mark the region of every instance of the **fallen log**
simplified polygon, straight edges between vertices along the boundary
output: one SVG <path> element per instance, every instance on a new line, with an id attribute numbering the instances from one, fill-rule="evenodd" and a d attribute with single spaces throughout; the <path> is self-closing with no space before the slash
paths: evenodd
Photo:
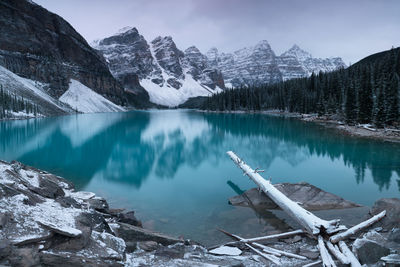
<path id="1" fill-rule="evenodd" d="M 361 265 L 360 263 L 354 254 L 353 254 L 344 241 L 339 241 L 339 246 L 343 254 L 347 257 L 350 262 L 351 267 L 361 267 Z"/>
<path id="2" fill-rule="evenodd" d="M 244 239 L 243 238 L 243 242 L 260 242 L 272 239 L 279 238 L 285 238 L 291 236 L 306 233 L 302 230 L 300 229 L 298 230 L 293 231 L 277 234 L 271 235 L 259 237 Z"/>
<path id="3" fill-rule="evenodd" d="M 336 245 L 334 245 L 329 241 L 327 241 L 326 244 L 329 251 L 343 264 L 350 264 L 350 262 L 348 258 L 342 253 Z"/>
<path id="4" fill-rule="evenodd" d="M 325 246 L 324 241 L 321 235 L 319 235 L 318 238 L 318 245 L 321 257 L 322 262 L 324 267 L 336 267 L 336 266 L 332 258 L 327 250 Z"/>
<path id="5" fill-rule="evenodd" d="M 285 256 L 299 259 L 306 260 L 307 258 L 303 256 L 287 252 L 273 248 L 272 248 L 256 242 L 248 241 L 250 239 L 245 239 L 237 235 L 229 233 L 224 230 L 220 229 L 218 229 L 218 230 L 227 235 L 241 242 L 246 244 L 250 243 L 262 249 L 267 253 L 271 254 L 275 256 Z"/>
<path id="6" fill-rule="evenodd" d="M 234 152 L 228 151 L 227 153 L 231 158 L 235 164 L 239 166 L 249 178 L 253 180 L 265 194 L 267 194 L 278 206 L 292 217 L 308 232 L 314 235 L 317 235 L 321 233 L 325 233 L 332 234 L 348 228 L 339 225 L 340 220 L 335 220 L 327 221 L 320 218 L 311 213 L 300 206 L 278 190 L 268 181 L 263 178 L 260 174 L 242 161 Z"/>
<path id="7" fill-rule="evenodd" d="M 369 219 L 354 226 L 343 232 L 337 234 L 330 237 L 330 241 L 334 244 L 340 242 L 338 241 L 344 240 L 353 235 L 361 230 L 366 228 L 370 226 L 381 219 L 386 215 L 386 210 L 385 210 L 380 213 L 374 216 Z"/>
<path id="8" fill-rule="evenodd" d="M 280 260 L 279 262 L 279 258 L 277 258 L 277 257 L 273 255 L 269 255 L 258 250 L 250 245 L 246 243 L 244 244 L 256 253 L 261 256 L 277 265 L 281 265 Z"/>

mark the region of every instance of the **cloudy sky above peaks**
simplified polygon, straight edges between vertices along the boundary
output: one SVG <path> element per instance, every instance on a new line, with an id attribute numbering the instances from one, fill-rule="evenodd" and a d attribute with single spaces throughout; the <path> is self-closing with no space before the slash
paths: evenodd
<path id="1" fill-rule="evenodd" d="M 348 63 L 353 63 L 370 54 L 395 47 L 400 46 L 400 0 L 337 0 L 333 1 L 315 0 L 283 0 L 279 1 L 269 0 L 114 0 L 33 0 L 37 3 L 67 20 L 72 26 L 90 42 L 94 40 L 109 36 L 126 26 L 134 26 L 149 41 L 159 35 L 163 36 L 168 35 L 172 36 L 178 47 L 183 50 L 194 44 L 204 53 L 211 47 L 216 47 L 223 52 L 231 52 L 240 48 L 253 45 L 262 40 L 267 40 L 276 54 L 280 54 L 296 44 L 316 57 L 324 57 L 341 56 Z"/>

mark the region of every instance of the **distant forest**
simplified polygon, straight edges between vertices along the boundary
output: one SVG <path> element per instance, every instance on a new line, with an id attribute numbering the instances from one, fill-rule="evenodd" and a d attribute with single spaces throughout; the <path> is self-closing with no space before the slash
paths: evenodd
<path id="1" fill-rule="evenodd" d="M 229 111 L 244 110 L 251 111 L 274 110 L 285 111 L 306 114 L 316 114 L 329 117 L 338 120 L 342 120 L 348 124 L 365 123 L 372 124 L 379 128 L 390 126 L 400 126 L 399 100 L 400 58 L 400 48 L 393 49 L 372 55 L 347 68 L 327 73 L 312 74 L 310 77 L 294 79 L 269 85 L 253 86 L 227 90 L 208 98 L 203 104 L 202 109 L 216 111 Z"/>
<path id="2" fill-rule="evenodd" d="M 15 117 L 15 116 L 11 113 L 16 112 L 14 113 L 23 112 L 27 114 L 32 113 L 35 117 L 38 113 L 38 106 L 33 104 L 26 100 L 22 97 L 20 97 L 14 94 L 8 93 L 8 92 L 4 90 L 2 85 L 0 85 L 0 119 Z"/>

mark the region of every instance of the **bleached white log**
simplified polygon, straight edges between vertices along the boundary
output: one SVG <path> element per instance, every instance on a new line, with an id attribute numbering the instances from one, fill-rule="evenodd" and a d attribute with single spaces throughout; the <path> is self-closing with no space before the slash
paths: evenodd
<path id="1" fill-rule="evenodd" d="M 326 244 L 329 251 L 343 264 L 349 264 L 350 262 L 348 258 L 342 253 L 336 245 L 334 245 L 329 241 L 327 241 Z"/>
<path id="2" fill-rule="evenodd" d="M 253 180 L 265 194 L 271 198 L 277 205 L 289 215 L 293 218 L 309 232 L 315 235 L 320 233 L 324 231 L 329 234 L 334 233 L 344 228 L 339 226 L 339 220 L 326 221 L 316 216 L 310 212 L 306 210 L 300 206 L 295 202 L 291 200 L 284 194 L 277 189 L 268 181 L 264 179 L 261 175 L 254 171 L 251 167 L 246 164 L 232 151 L 228 151 L 227 153 L 231 158 L 235 164 L 239 166 L 249 178 Z"/>
<path id="3" fill-rule="evenodd" d="M 275 256 L 281 256 L 281 255 L 289 257 L 294 258 L 305 260 L 307 259 L 306 257 L 288 252 L 287 252 L 270 247 L 264 245 L 259 243 L 254 242 L 253 245 L 261 248 L 266 252 L 274 255 L 274 253 L 280 254 Z M 243 240 L 240 241 L 244 242 Z"/>
<path id="4" fill-rule="evenodd" d="M 293 231 L 277 234 L 271 235 L 259 237 L 244 239 L 243 238 L 243 242 L 260 242 L 272 239 L 279 238 L 283 238 L 299 234 L 304 234 L 304 231 L 300 229 L 298 230 Z"/>
<path id="5" fill-rule="evenodd" d="M 318 238 L 318 245 L 322 262 L 324 267 L 334 267 L 336 266 L 332 258 L 327 250 L 325 246 L 324 241 L 321 235 L 319 235 Z"/>
<path id="6" fill-rule="evenodd" d="M 335 244 L 336 243 L 342 240 L 344 240 L 353 235 L 359 231 L 366 228 L 370 226 L 381 219 L 386 215 L 386 210 L 385 210 L 380 213 L 361 223 L 354 226 L 343 232 L 342 232 L 330 237 L 330 241 Z"/>
<path id="7" fill-rule="evenodd" d="M 304 267 L 309 267 L 318 265 L 322 263 L 322 262 L 323 261 L 319 260 L 305 265 L 302 266 Z"/>
<path id="8" fill-rule="evenodd" d="M 344 241 L 339 241 L 339 243 L 338 244 L 343 254 L 349 259 L 351 267 L 361 267 L 361 265 L 357 258 L 356 257 L 348 247 Z"/>
<path id="9" fill-rule="evenodd" d="M 277 258 L 277 257 L 273 255 L 269 255 L 260 251 L 257 249 L 246 243 L 244 244 L 256 253 L 261 256 L 277 265 L 281 265 L 280 260 L 279 262 L 279 258 Z"/>

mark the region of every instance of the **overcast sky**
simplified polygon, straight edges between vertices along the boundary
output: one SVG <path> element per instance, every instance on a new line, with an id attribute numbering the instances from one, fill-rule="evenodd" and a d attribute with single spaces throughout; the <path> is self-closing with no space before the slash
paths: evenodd
<path id="1" fill-rule="evenodd" d="M 81 34 L 90 42 L 96 39 L 107 37 L 125 26 L 134 26 L 149 41 L 158 36 L 171 35 L 179 48 L 183 50 L 192 45 L 196 45 L 203 53 L 213 46 L 224 52 L 231 52 L 242 47 L 254 45 L 261 40 L 267 40 L 278 55 L 291 47 L 295 43 L 316 57 L 340 56 L 348 63 L 353 63 L 370 54 L 395 47 L 400 46 L 400 0 L 298 0 L 153 0 L 33 0 L 39 4 L 64 18 Z"/>

